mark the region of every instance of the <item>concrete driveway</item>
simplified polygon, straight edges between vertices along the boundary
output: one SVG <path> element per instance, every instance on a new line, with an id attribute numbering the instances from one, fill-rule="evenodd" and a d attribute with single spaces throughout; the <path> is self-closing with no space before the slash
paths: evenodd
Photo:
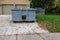
<path id="1" fill-rule="evenodd" d="M 12 18 L 11 15 L 2 15 L 0 16 L 0 40 L 46 40 L 47 39 L 46 36 L 44 34 L 46 34 L 47 35 L 47 32 L 49 34 L 49 32 L 47 30 L 42 29 L 38 26 L 37 22 L 33 22 L 33 23 L 14 23 L 12 22 Z M 43 33 L 45 33 L 43 34 Z M 46 39 L 45 38 L 46 38 Z"/>

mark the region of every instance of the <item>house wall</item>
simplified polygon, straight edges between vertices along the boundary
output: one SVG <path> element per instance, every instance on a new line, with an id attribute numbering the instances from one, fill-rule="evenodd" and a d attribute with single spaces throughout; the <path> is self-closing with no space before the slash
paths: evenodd
<path id="1" fill-rule="evenodd" d="M 1 0 L 0 3 L 1 4 L 14 4 L 14 2 L 17 4 L 29 4 L 31 2 L 28 0 Z"/>
<path id="2" fill-rule="evenodd" d="M 31 7 L 30 6 L 30 1 L 28 0 L 1 0 L 0 3 L 0 15 L 3 14 L 9 14 L 7 13 L 11 14 L 11 9 L 15 8 L 14 7 L 14 2 L 17 6 L 17 8 L 22 8 L 20 7 L 24 8 L 25 5 L 26 7 L 25 8 Z M 12 4 L 13 8 L 9 6 L 11 6 Z M 6 11 L 10 10 L 9 11 L 9 12 Z"/>

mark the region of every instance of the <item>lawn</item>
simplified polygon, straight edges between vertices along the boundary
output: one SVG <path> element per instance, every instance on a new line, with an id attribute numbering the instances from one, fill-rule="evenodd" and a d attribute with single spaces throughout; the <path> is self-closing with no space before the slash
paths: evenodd
<path id="1" fill-rule="evenodd" d="M 60 16 L 52 15 L 44 15 L 36 14 L 36 18 L 38 23 L 43 22 L 45 24 L 47 25 L 45 25 L 47 29 L 51 32 L 60 32 Z"/>

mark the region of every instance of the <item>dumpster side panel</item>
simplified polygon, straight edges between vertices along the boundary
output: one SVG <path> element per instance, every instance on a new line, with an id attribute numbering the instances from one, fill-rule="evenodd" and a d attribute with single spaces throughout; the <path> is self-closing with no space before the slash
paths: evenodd
<path id="1" fill-rule="evenodd" d="M 20 13 L 22 12 L 15 10 L 13 11 L 12 12 L 12 20 L 15 21 L 20 21 L 21 19 L 21 15 L 20 17 L 21 14 Z"/>
<path id="2" fill-rule="evenodd" d="M 29 14 L 29 20 L 31 21 L 35 21 L 35 11 L 31 10 L 33 11 L 30 10 L 28 16 Z"/>
<path id="3" fill-rule="evenodd" d="M 26 17 L 26 21 L 29 21 L 29 14 L 28 9 L 26 12 L 27 16 Z"/>

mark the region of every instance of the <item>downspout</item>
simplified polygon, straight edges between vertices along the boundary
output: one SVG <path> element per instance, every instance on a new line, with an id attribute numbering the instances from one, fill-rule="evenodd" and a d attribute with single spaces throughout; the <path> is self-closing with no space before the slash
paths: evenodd
<path id="1" fill-rule="evenodd" d="M 15 1 L 17 0 L 14 0 L 14 10 L 16 7 L 16 2 Z"/>
<path id="2" fill-rule="evenodd" d="M 28 0 L 30 1 L 29 8 L 31 4 L 31 2 L 33 0 Z"/>

